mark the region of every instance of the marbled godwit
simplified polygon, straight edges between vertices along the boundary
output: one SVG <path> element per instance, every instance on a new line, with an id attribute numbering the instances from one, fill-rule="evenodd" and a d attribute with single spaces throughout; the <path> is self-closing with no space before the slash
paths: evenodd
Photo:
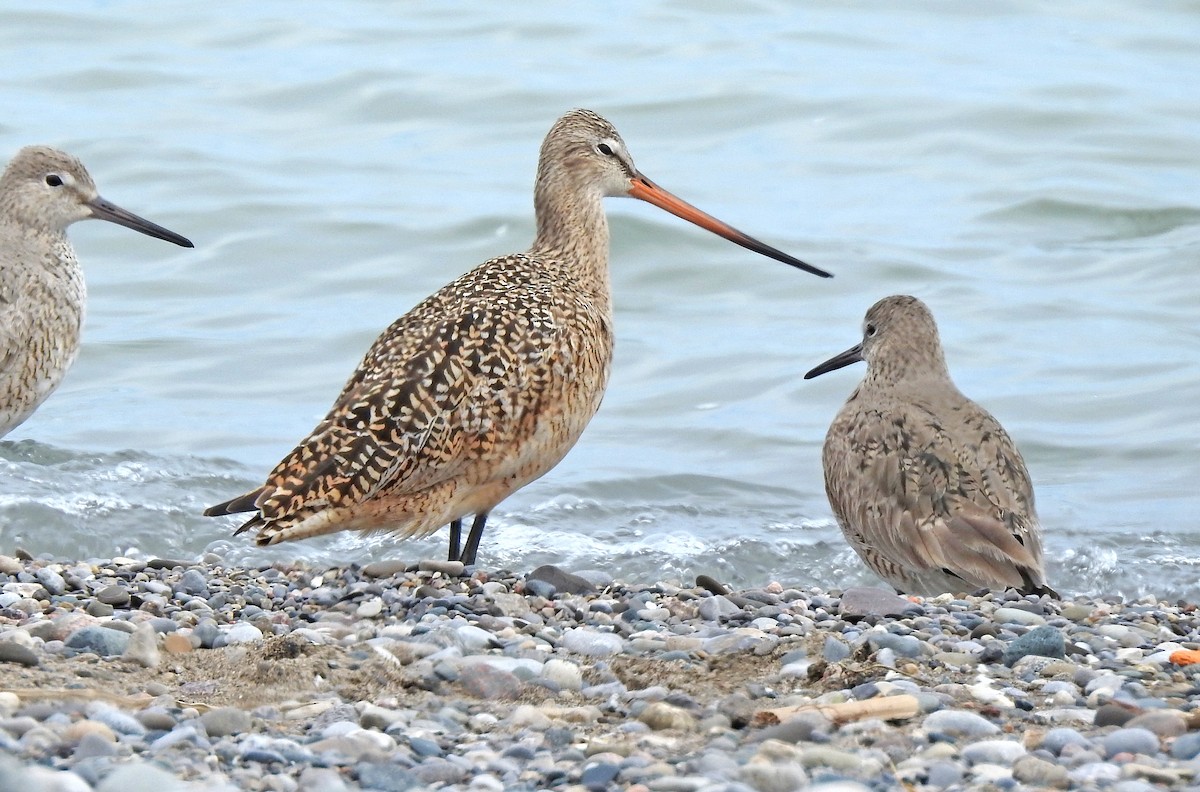
<path id="1" fill-rule="evenodd" d="M 828 274 L 760 242 L 694 208 L 648 180 L 636 168 L 614 126 L 593 112 L 575 109 L 557 121 L 543 142 L 535 185 L 536 239 L 528 252 L 490 259 L 429 297 L 391 325 L 374 343 L 323 421 L 269 475 L 263 487 L 206 510 L 205 515 L 258 512 L 236 532 L 256 529 L 259 545 L 347 530 L 389 530 L 401 538 L 425 536 L 451 523 L 450 558 L 473 564 L 488 513 L 508 495 L 551 470 L 569 451 L 599 407 L 609 376 L 613 345 L 607 225 L 601 198 L 627 195 L 644 200 L 749 249 L 821 276 Z M 476 515 L 461 557 L 458 550 L 462 516 Z"/>
<path id="2" fill-rule="evenodd" d="M 910 296 L 892 296 L 879 301 L 866 312 L 863 342 L 806 373 L 805 380 L 859 361 L 867 362 L 867 374 L 832 423 L 824 443 L 823 462 L 827 495 L 846 539 L 871 569 L 900 592 L 925 595 L 1011 587 L 1026 593 L 1057 595 L 1045 582 L 1040 526 L 1035 511 L 1034 494 L 1025 463 L 1006 431 L 988 412 L 960 393 L 949 376 L 935 321 L 925 304 Z"/>
<path id="3" fill-rule="evenodd" d="M 0 437 L 25 421 L 58 386 L 77 355 L 85 307 L 86 290 L 82 270 L 66 234 L 67 227 L 77 221 L 90 218 L 104 219 L 185 247 L 193 247 L 189 240 L 116 206 L 100 197 L 91 176 L 77 158 L 51 148 L 33 145 L 19 150 L 0 177 L 0 410 Z"/>

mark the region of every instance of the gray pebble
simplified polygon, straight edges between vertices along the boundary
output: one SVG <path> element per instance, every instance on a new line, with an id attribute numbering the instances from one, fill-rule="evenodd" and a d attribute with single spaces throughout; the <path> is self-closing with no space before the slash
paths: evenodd
<path id="1" fill-rule="evenodd" d="M 590 792 L 603 792 L 615 779 L 620 770 L 618 765 L 610 763 L 600 762 L 586 766 L 580 778 L 580 783 Z"/>
<path id="2" fill-rule="evenodd" d="M 824 643 L 822 654 L 823 658 L 828 662 L 838 662 L 845 659 L 850 656 L 851 650 L 849 646 L 844 642 L 832 636 L 827 636 Z"/>
<path id="3" fill-rule="evenodd" d="M 374 790 L 381 792 L 404 792 L 420 785 L 420 781 L 409 771 L 396 764 L 388 762 L 360 762 L 356 768 L 359 783 L 363 789 Z"/>
<path id="4" fill-rule="evenodd" d="M 530 579 L 525 582 L 525 589 L 530 594 L 547 599 L 552 599 L 558 591 L 552 583 L 539 579 Z"/>
<path id="5" fill-rule="evenodd" d="M 741 612 L 741 609 L 726 596 L 722 595 L 716 595 L 699 600 L 698 607 L 699 616 L 706 621 L 719 621 L 730 617 Z"/>
<path id="6" fill-rule="evenodd" d="M 596 657 L 602 657 L 621 653 L 624 649 L 624 641 L 619 635 L 582 628 L 570 628 L 563 633 L 562 642 L 565 649 L 571 653 Z"/>
<path id="7" fill-rule="evenodd" d="M 241 734 L 250 730 L 252 722 L 250 714 L 244 710 L 234 707 L 218 707 L 205 712 L 200 716 L 200 720 L 210 738 L 216 738 Z"/>
<path id="8" fill-rule="evenodd" d="M 1056 755 L 1060 755 L 1066 746 L 1073 745 L 1084 747 L 1090 746 L 1090 741 L 1075 729 L 1068 727 L 1059 727 L 1048 730 L 1043 736 L 1040 747 Z"/>
<path id="9" fill-rule="evenodd" d="M 189 786 L 167 771 L 149 762 L 134 761 L 128 764 L 119 765 L 106 777 L 96 789 L 96 792 L 185 792 Z"/>
<path id="10" fill-rule="evenodd" d="M 842 617 L 852 620 L 866 616 L 898 616 L 915 607 L 913 602 L 903 597 L 882 589 L 866 587 L 853 587 L 845 590 L 842 595 L 839 612 Z"/>
<path id="11" fill-rule="evenodd" d="M 1119 753 L 1145 754 L 1153 756 L 1158 753 L 1160 746 L 1159 737 L 1149 730 L 1142 728 L 1121 728 L 1103 737 L 1103 745 L 1106 757 L 1110 758 Z"/>
<path id="12" fill-rule="evenodd" d="M 113 585 L 101 589 L 96 595 L 97 600 L 104 604 L 116 607 L 125 607 L 129 605 L 131 599 L 129 593 L 124 587 Z"/>
<path id="13" fill-rule="evenodd" d="M 129 634 L 113 629 L 100 626 L 90 625 L 77 630 L 68 637 L 65 643 L 66 647 L 82 652 L 91 652 L 101 656 L 119 656 L 124 652 L 128 645 L 130 638 Z"/>
<path id="14" fill-rule="evenodd" d="M 1175 739 L 1171 746 L 1170 755 L 1174 758 L 1182 760 L 1191 760 L 1200 755 L 1200 732 L 1192 731 Z"/>
<path id="15" fill-rule="evenodd" d="M 1035 787 L 1064 789 L 1069 787 L 1070 783 L 1067 769 L 1059 765 L 1031 755 L 1024 755 L 1016 759 L 1012 765 L 1013 777 L 1018 782 Z"/>
<path id="16" fill-rule="evenodd" d="M 867 635 L 867 643 L 874 650 L 889 649 L 897 655 L 913 658 L 921 656 L 924 645 L 918 638 L 911 636 L 902 636 L 887 632 L 881 633 L 871 633 Z"/>
<path id="17" fill-rule="evenodd" d="M 523 686 L 519 678 L 513 674 L 493 667 L 485 663 L 470 663 L 460 669 L 459 682 L 470 695 L 486 700 L 510 700 L 519 697 Z"/>
<path id="18" fill-rule="evenodd" d="M 1115 726 L 1123 726 L 1134 718 L 1134 713 L 1127 708 L 1119 705 L 1110 703 L 1100 706 L 1096 711 L 1093 723 L 1098 727 Z"/>
<path id="19" fill-rule="evenodd" d="M 1002 659 L 1004 665 L 1011 667 L 1021 658 L 1030 655 L 1057 658 L 1065 658 L 1065 639 L 1062 631 L 1055 627 L 1048 625 L 1042 625 L 1035 628 L 1010 642 L 1004 651 Z"/>
<path id="20" fill-rule="evenodd" d="M 1187 719 L 1182 713 L 1168 709 L 1159 709 L 1147 712 L 1137 716 L 1128 721 L 1126 725 L 1131 728 L 1136 727 L 1146 728 L 1161 738 L 1168 738 L 1177 737 L 1185 733 L 1188 729 Z"/>
<path id="21" fill-rule="evenodd" d="M 85 611 L 91 616 L 98 618 L 104 618 L 112 616 L 114 612 L 114 606 L 96 600 L 92 600 L 86 606 Z"/>
<path id="22" fill-rule="evenodd" d="M 1000 731 L 999 726 L 976 713 L 965 710 L 953 709 L 946 709 L 929 714 L 924 720 L 922 726 L 926 731 L 961 736 L 976 737 L 994 734 Z"/>
<path id="23" fill-rule="evenodd" d="M 964 775 L 964 770 L 962 766 L 954 762 L 939 760 L 930 765 L 927 772 L 927 785 L 936 789 L 943 789 L 960 783 Z"/>
<path id="24" fill-rule="evenodd" d="M 983 740 L 972 743 L 964 747 L 961 754 L 964 759 L 972 765 L 984 763 L 1005 766 L 1011 765 L 1018 758 L 1028 753 L 1022 744 L 1013 740 L 998 740 Z"/>
<path id="25" fill-rule="evenodd" d="M 35 666 L 39 664 L 38 655 L 30 648 L 12 641 L 0 640 L 0 662 L 5 662 L 28 666 Z"/>
<path id="26" fill-rule="evenodd" d="M 527 579 L 527 585 L 534 580 L 543 581 L 552 585 L 557 592 L 572 594 L 587 594 L 595 591 L 595 587 L 587 580 L 577 575 L 572 574 L 552 565 L 543 565 L 530 573 Z"/>
<path id="27" fill-rule="evenodd" d="M 188 569 L 181 577 L 178 583 L 178 588 L 182 591 L 190 595 L 207 597 L 209 594 L 208 583 L 204 575 L 199 571 L 195 569 Z"/>
<path id="28" fill-rule="evenodd" d="M 63 576 L 57 572 L 47 567 L 44 567 L 37 570 L 34 574 L 35 579 L 52 595 L 61 595 L 65 593 L 66 589 L 66 582 Z"/>
<path id="29" fill-rule="evenodd" d="M 462 561 L 423 560 L 418 563 L 418 570 L 422 572 L 440 573 L 449 577 L 459 577 L 463 575 L 464 565 Z"/>

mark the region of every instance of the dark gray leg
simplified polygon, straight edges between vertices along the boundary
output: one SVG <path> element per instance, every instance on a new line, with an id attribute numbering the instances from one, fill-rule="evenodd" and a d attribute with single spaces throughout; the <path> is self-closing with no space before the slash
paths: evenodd
<path id="1" fill-rule="evenodd" d="M 455 519 L 450 524 L 449 548 L 448 561 L 457 561 L 460 557 L 459 553 L 462 524 L 462 519 Z"/>
<path id="2" fill-rule="evenodd" d="M 476 555 L 485 525 L 489 513 L 483 512 L 476 515 L 471 527 L 467 542 L 462 554 L 459 558 L 467 567 L 476 563 Z"/>

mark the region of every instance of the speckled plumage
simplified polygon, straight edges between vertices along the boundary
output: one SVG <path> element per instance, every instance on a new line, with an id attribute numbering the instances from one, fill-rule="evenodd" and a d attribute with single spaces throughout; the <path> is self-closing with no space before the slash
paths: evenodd
<path id="1" fill-rule="evenodd" d="M 604 119 L 590 111 L 574 110 L 557 121 L 543 143 L 535 186 L 537 236 L 529 252 L 491 259 L 436 292 L 390 326 L 373 344 L 322 423 L 270 472 L 264 487 L 205 511 L 209 515 L 257 511 L 238 531 L 257 530 L 257 543 L 268 544 L 349 529 L 390 531 L 400 538 L 425 536 L 451 522 L 451 558 L 458 556 L 457 527 L 464 514 L 478 515 L 461 560 L 472 564 L 487 513 L 510 494 L 549 471 L 569 452 L 599 407 L 609 378 L 613 348 L 612 311 L 608 265 L 608 229 L 601 198 L 625 194 L 644 199 L 751 249 L 808 270 L 824 274 L 699 212 L 654 185 L 636 170 L 617 131 Z"/>
<path id="2" fill-rule="evenodd" d="M 42 145 L 21 149 L 0 176 L 0 437 L 25 421 L 58 386 L 77 355 L 85 309 L 86 292 L 83 273 L 65 233 L 68 225 L 87 218 L 105 219 L 187 247 L 193 246 L 186 239 L 117 207 L 99 197 L 92 179 L 78 158 Z"/>
<path id="3" fill-rule="evenodd" d="M 1011 587 L 1024 592 L 1056 594 L 1046 586 L 1041 539 L 1032 485 L 1023 459 L 1006 431 L 988 412 L 962 394 L 950 379 L 934 319 L 926 306 L 914 297 L 894 296 L 879 301 L 867 312 L 862 343 L 807 373 L 806 379 L 863 359 L 868 371 L 830 426 L 823 449 L 826 490 L 834 512 L 848 542 L 871 569 L 900 592 L 925 595 Z"/>

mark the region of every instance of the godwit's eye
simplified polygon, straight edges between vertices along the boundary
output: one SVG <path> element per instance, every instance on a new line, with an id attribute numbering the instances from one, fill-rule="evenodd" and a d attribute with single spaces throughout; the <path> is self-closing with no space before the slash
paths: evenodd
<path id="1" fill-rule="evenodd" d="M 613 149 L 606 143 L 600 143 L 597 148 L 599 152 L 607 156 L 612 156 L 614 153 Z"/>
<path id="2" fill-rule="evenodd" d="M 55 187 L 62 186 L 63 182 L 60 176 L 56 174 L 50 174 L 45 177 L 45 183 L 50 186 Z"/>

